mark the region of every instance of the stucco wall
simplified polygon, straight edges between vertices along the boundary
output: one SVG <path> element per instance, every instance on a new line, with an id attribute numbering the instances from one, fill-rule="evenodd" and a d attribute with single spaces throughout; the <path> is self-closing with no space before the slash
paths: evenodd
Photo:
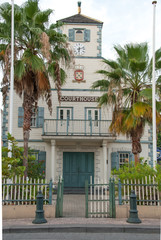
<path id="1" fill-rule="evenodd" d="M 13 219 L 30 218 L 35 218 L 36 205 L 17 205 L 15 206 L 3 206 L 2 209 L 2 218 L 5 219 Z M 44 217 L 47 218 L 54 218 L 55 216 L 55 212 L 56 206 L 55 204 L 53 205 L 44 205 L 43 210 L 44 208 Z"/>
<path id="2" fill-rule="evenodd" d="M 160 219 L 161 217 L 161 206 L 137 206 L 138 214 L 138 216 L 140 219 L 145 218 L 156 219 Z M 116 218 L 128 218 L 129 216 L 129 205 L 116 205 Z"/>

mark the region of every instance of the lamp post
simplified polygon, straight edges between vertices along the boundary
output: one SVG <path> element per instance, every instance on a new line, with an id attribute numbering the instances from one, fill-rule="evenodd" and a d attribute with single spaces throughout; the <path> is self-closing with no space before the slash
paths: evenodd
<path id="1" fill-rule="evenodd" d="M 9 132 L 12 136 L 13 124 L 13 99 L 14 83 L 14 0 L 11 0 L 12 4 L 12 8 L 11 25 L 11 64 L 10 81 L 10 87 L 9 108 Z M 11 157 L 12 156 L 11 152 L 9 152 L 9 156 Z M 11 146 L 9 142 L 9 148 L 11 151 Z"/>
<path id="2" fill-rule="evenodd" d="M 156 166 L 157 156 L 157 152 L 156 135 L 156 95 L 155 97 L 156 90 L 155 73 L 155 12 L 157 1 L 154 1 L 152 2 L 153 6 L 153 66 L 152 83 L 152 104 L 153 112 L 152 117 L 153 133 L 153 168 L 157 167 Z"/>

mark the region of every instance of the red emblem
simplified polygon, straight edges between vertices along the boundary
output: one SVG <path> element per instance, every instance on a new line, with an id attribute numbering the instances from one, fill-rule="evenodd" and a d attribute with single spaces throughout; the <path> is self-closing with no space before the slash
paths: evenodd
<path id="1" fill-rule="evenodd" d="M 84 78 L 84 74 L 83 70 L 75 70 L 74 75 L 76 81 L 82 81 Z"/>

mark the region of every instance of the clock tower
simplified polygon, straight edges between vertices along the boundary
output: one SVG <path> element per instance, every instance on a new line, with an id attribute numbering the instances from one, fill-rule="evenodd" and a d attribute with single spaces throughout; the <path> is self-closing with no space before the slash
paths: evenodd
<path id="1" fill-rule="evenodd" d="M 75 59 L 75 65 L 74 69 L 70 69 L 68 72 L 68 76 L 67 81 L 68 82 L 72 80 L 72 83 L 86 83 L 86 85 L 78 86 L 84 88 L 90 88 L 92 83 L 95 81 L 98 76 L 94 73 L 101 68 L 100 64 L 102 57 L 102 30 L 103 22 L 87 16 L 81 14 L 81 2 L 78 2 L 78 14 L 60 20 L 58 20 L 64 24 L 61 29 L 62 32 L 68 36 L 68 40 L 73 52 Z"/>
<path id="2" fill-rule="evenodd" d="M 86 15 L 81 14 L 81 2 L 78 2 L 78 14 L 59 20 L 60 21 L 64 23 L 63 29 L 63 33 L 65 33 L 68 37 L 69 42 L 73 48 L 74 55 L 77 57 L 101 57 L 101 47 L 102 38 L 101 40 L 102 34 L 102 28 L 103 22 L 100 21 L 90 17 L 84 16 Z"/>
<path id="3" fill-rule="evenodd" d="M 66 82 L 62 87 L 61 106 L 58 105 L 56 110 L 58 123 L 60 122 L 60 126 L 57 131 L 59 134 L 67 129 L 68 134 L 57 142 L 61 147 L 59 151 L 63 159 L 61 161 L 62 171 L 58 174 L 63 175 L 65 187 L 69 187 L 73 186 L 78 187 L 83 187 L 85 183 L 84 181 L 91 176 L 99 177 L 103 176 L 106 180 L 107 170 L 107 147 L 104 142 L 103 155 L 103 162 L 99 157 L 102 152 L 102 148 L 100 148 L 104 139 L 100 133 L 102 131 L 104 135 L 108 130 L 107 125 L 104 130 L 100 129 L 104 126 L 104 123 L 108 124 L 107 117 L 102 109 L 98 107 L 98 99 L 102 94 L 100 91 L 91 89 L 93 82 L 99 80 L 101 76 L 95 72 L 103 68 L 104 66 L 102 55 L 102 30 L 103 22 L 90 17 L 86 16 L 81 13 L 81 2 L 78 2 L 78 14 L 59 20 L 63 24 L 59 30 L 68 37 L 68 41 L 73 53 L 75 65 L 66 70 L 67 75 Z M 73 175 L 76 180 L 73 180 Z"/>

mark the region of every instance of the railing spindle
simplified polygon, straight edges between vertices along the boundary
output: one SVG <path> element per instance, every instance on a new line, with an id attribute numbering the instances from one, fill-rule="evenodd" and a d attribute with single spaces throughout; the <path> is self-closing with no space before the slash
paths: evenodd
<path id="1" fill-rule="evenodd" d="M 148 199 L 148 188 L 147 183 L 148 185 L 147 176 L 145 176 L 145 180 L 146 188 L 146 199 L 147 201 Z M 148 200 L 146 203 L 146 205 L 149 205 Z"/>
<path id="2" fill-rule="evenodd" d="M 152 179 L 153 181 L 153 193 L 154 205 L 157 205 L 156 200 L 156 191 L 155 182 L 154 175 Z"/>
<path id="3" fill-rule="evenodd" d="M 31 177 L 29 182 L 30 186 L 30 201 L 32 197 L 32 179 Z M 31 200 L 29 204 L 31 205 Z"/>
<path id="4" fill-rule="evenodd" d="M 142 193 L 143 205 L 145 205 L 144 196 L 144 179 L 142 177 Z"/>
<path id="5" fill-rule="evenodd" d="M 150 200 L 152 200 L 152 186 L 151 185 L 149 186 L 150 190 Z M 149 174 L 149 184 L 151 184 L 151 176 Z M 150 205 L 152 205 L 152 201 L 150 201 Z"/>
<path id="6" fill-rule="evenodd" d="M 34 192 L 33 190 L 34 195 L 34 199 L 36 199 L 36 179 L 34 179 Z M 35 200 L 34 203 L 36 203 Z"/>
<path id="7" fill-rule="evenodd" d="M 22 200 L 24 200 L 24 175 L 22 179 L 22 185 L 23 183 L 22 188 Z M 22 201 L 22 204 L 24 204 L 24 201 Z"/>
<path id="8" fill-rule="evenodd" d="M 21 178 L 21 176 L 19 176 L 18 181 L 19 184 L 18 189 L 18 199 L 20 199 L 20 190 L 21 192 L 20 188 Z M 19 200 L 18 202 L 18 206 L 20 204 Z"/>

